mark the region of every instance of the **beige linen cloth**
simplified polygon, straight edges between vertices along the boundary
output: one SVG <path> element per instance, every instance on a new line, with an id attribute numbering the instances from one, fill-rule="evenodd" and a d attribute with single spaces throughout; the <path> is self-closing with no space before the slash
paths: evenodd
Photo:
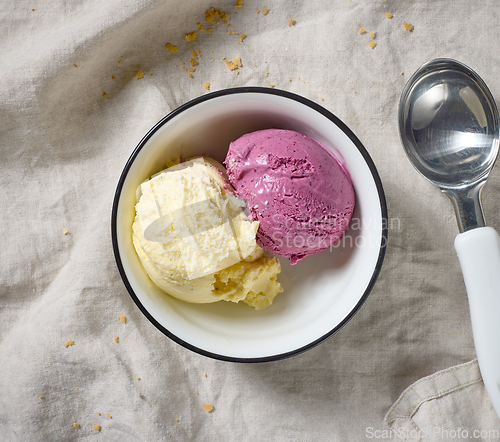
<path id="1" fill-rule="evenodd" d="M 453 245 L 457 229 L 451 205 L 441 193 L 417 174 L 404 156 L 397 129 L 397 108 L 401 90 L 413 71 L 426 61 L 439 56 L 453 57 L 471 66 L 485 79 L 495 97 L 500 97 L 499 7 L 497 1 L 405 0 L 368 1 L 350 0 L 249 1 L 225 0 L 1 0 L 0 5 L 0 181 L 1 233 L 0 272 L 0 441 L 328 441 L 399 440 L 396 432 L 406 440 L 460 440 L 459 429 L 469 430 L 470 440 L 493 441 L 500 426 L 484 391 L 475 360 L 466 293 Z M 172 342 L 147 321 L 126 292 L 115 265 L 110 236 L 111 205 L 121 170 L 140 139 L 158 120 L 183 103 L 210 91 L 245 85 L 280 88 L 302 95 L 326 107 L 348 125 L 364 144 L 378 168 L 387 197 L 390 218 L 388 251 L 378 282 L 363 307 L 341 331 L 316 348 L 286 360 L 262 364 L 231 364 L 202 357 Z M 488 224 L 500 230 L 500 172 L 495 168 L 485 189 L 483 201 Z M 205 13 L 211 6 L 228 13 L 228 19 L 206 22 Z M 223 59 L 241 58 L 242 66 L 231 72 Z M 188 42 L 184 35 L 197 31 L 196 39 Z M 214 405 L 211 412 L 204 411 L 205 402 Z"/>

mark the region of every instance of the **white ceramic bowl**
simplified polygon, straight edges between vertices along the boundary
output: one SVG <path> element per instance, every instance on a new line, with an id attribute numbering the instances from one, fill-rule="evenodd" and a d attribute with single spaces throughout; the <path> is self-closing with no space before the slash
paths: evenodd
<path id="1" fill-rule="evenodd" d="M 238 362 L 260 362 L 280 359 L 300 353 L 318 344 L 339 330 L 356 312 L 367 298 L 381 269 L 387 242 L 387 209 L 382 185 L 374 164 L 360 141 L 338 118 L 316 103 L 286 91 L 264 88 L 246 87 L 217 91 L 192 100 L 170 113 L 151 129 L 138 145 L 125 166 L 117 187 L 112 210 L 112 240 L 117 265 L 126 288 L 141 311 L 159 330 L 176 342 L 200 354 L 222 360 Z M 356 206 L 349 230 L 337 247 L 306 258 L 292 267 L 286 258 L 281 260 L 282 271 L 278 278 L 285 289 L 268 309 L 257 311 L 246 305 L 223 302 L 202 305 L 183 302 L 166 295 L 155 287 L 145 272 L 133 247 L 131 229 L 135 212 L 136 190 L 140 183 L 165 167 L 166 162 L 180 154 L 185 158 L 198 155 L 207 155 L 223 162 L 230 142 L 246 133 L 264 128 L 279 128 L 293 130 L 309 135 L 331 149 L 345 161 L 355 188 Z"/>

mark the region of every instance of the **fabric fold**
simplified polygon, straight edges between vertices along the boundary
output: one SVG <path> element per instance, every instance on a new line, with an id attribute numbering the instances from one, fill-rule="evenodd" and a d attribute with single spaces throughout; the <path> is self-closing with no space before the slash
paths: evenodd
<path id="1" fill-rule="evenodd" d="M 428 440 L 440 440 L 447 441 L 452 440 L 469 439 L 480 441 L 500 440 L 500 422 L 493 408 L 485 390 L 478 364 L 477 358 L 469 362 L 442 370 L 421 379 L 409 386 L 392 406 L 387 413 L 384 420 L 390 429 L 390 437 L 397 436 L 405 442 L 418 442 Z"/>

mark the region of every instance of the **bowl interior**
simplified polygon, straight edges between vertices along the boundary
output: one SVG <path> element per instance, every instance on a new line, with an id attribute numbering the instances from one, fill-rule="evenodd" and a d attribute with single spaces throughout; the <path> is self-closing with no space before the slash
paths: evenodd
<path id="1" fill-rule="evenodd" d="M 385 249 L 384 220 L 386 216 L 383 192 L 374 167 L 360 143 L 340 121 L 313 103 L 277 93 L 253 92 L 235 92 L 225 94 L 206 96 L 182 106 L 164 119 L 141 142 L 129 161 L 122 177 L 115 202 L 116 234 L 115 248 L 121 273 L 127 287 L 140 308 L 157 327 L 177 342 L 199 353 L 225 360 L 249 361 L 274 359 L 302 351 L 316 344 L 340 328 L 360 306 L 369 292 L 378 274 Z M 356 205 L 350 229 L 336 247 L 306 258 L 292 267 L 286 259 L 281 259 L 282 270 L 279 279 L 285 290 L 276 297 L 273 305 L 263 311 L 256 311 L 246 305 L 223 302 L 202 305 L 185 303 L 166 295 L 153 284 L 143 269 L 132 244 L 131 228 L 135 214 L 136 190 L 142 181 L 164 168 L 166 163 L 180 154 L 183 159 L 198 155 L 207 155 L 223 162 L 230 142 L 246 133 L 264 128 L 278 128 L 294 130 L 311 136 L 330 149 L 345 162 L 355 187 Z"/>

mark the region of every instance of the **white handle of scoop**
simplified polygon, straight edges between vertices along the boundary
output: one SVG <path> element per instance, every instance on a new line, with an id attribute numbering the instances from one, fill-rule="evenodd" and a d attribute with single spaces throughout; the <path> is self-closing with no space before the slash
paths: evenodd
<path id="1" fill-rule="evenodd" d="M 500 237 L 492 227 L 481 227 L 459 234 L 455 240 L 455 247 L 462 270 L 469 301 L 473 335 L 479 366 L 484 384 L 497 415 L 500 417 Z"/>

